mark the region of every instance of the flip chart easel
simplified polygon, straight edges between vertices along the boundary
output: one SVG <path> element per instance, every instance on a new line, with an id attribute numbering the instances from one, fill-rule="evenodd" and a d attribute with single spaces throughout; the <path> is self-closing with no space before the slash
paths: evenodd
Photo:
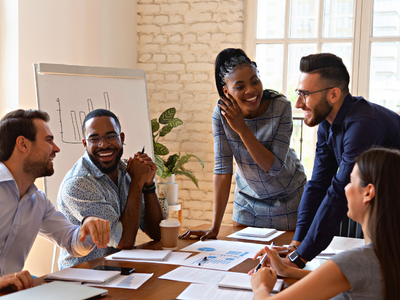
<path id="1" fill-rule="evenodd" d="M 94 67 L 38 63 L 34 67 L 35 82 L 38 108 L 47 112 L 50 116 L 49 126 L 54 136 L 55 143 L 61 150 L 53 161 L 55 173 L 51 176 L 44 178 L 44 190 L 48 198 L 56 205 L 58 189 L 65 175 L 85 152 L 82 142 L 84 136 L 81 129 L 83 120 L 90 111 L 100 108 L 107 109 L 116 114 L 121 124 L 122 130 L 125 134 L 125 141 L 123 158 L 128 158 L 145 146 L 146 152 L 154 160 L 151 125 L 145 72 L 143 70 L 133 69 Z"/>

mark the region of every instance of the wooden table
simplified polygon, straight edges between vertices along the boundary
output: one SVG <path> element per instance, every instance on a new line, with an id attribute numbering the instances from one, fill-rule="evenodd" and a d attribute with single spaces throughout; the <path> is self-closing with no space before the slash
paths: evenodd
<path id="1" fill-rule="evenodd" d="M 174 299 L 185 289 L 190 285 L 190 283 L 157 279 L 162 275 L 180 266 L 174 265 L 151 263 L 129 262 L 120 262 L 105 260 L 103 257 L 95 260 L 75 266 L 81 268 L 93 268 L 99 265 L 104 265 L 126 267 L 134 267 L 137 273 L 153 273 L 155 274 L 137 290 L 113 288 L 108 288 L 109 294 L 105 297 L 100 299 L 132 299 L 155 300 L 169 300 Z M 243 228 L 228 226 L 222 226 L 217 239 L 224 240 L 249 241 L 247 242 L 257 243 L 257 241 L 240 239 L 231 239 L 225 237 Z M 230 271 L 247 273 L 251 269 L 257 265 L 257 261 L 248 259 L 230 270 Z M 277 246 L 290 243 L 293 237 L 294 233 L 289 231 L 273 240 Z M 161 242 L 152 242 L 142 244 L 136 247 L 142 249 L 153 249 L 155 250 L 162 249 Z M 178 250 L 198 241 L 198 239 L 191 239 L 189 240 L 178 240 Z M 34 280 L 36 285 L 44 283 L 43 276 Z M 208 229 L 211 225 L 202 225 L 193 229 Z M 260 244 L 260 249 L 263 247 Z"/>

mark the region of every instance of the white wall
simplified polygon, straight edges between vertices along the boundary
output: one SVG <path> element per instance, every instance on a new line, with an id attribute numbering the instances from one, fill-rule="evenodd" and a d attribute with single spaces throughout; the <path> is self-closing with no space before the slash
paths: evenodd
<path id="1" fill-rule="evenodd" d="M 136 8 L 136 0 L 0 0 L 0 115 L 2 116 L 9 111 L 18 108 L 36 108 L 36 99 L 32 63 L 53 63 L 77 65 L 109 67 L 135 68 L 137 59 Z M 35 243 L 25 267 L 34 275 L 42 275 L 50 272 L 53 246 L 39 237 Z M 41 184 L 37 183 L 40 189 Z"/>

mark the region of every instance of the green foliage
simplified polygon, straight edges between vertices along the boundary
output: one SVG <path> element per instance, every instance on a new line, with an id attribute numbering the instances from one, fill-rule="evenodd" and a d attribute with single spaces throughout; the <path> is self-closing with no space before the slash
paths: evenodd
<path id="1" fill-rule="evenodd" d="M 155 163 L 157 167 L 157 175 L 164 179 L 171 176 L 173 174 L 187 176 L 198 188 L 198 181 L 193 172 L 182 167 L 188 162 L 190 158 L 194 158 L 198 160 L 204 170 L 204 164 L 200 158 L 192 154 L 185 153 L 185 155 L 177 154 L 170 155 L 165 162 L 160 156 L 169 154 L 168 148 L 162 144 L 158 142 L 158 139 L 165 136 L 175 128 L 183 124 L 181 120 L 174 117 L 177 110 L 173 107 L 163 112 L 158 119 L 151 119 L 151 125 L 152 129 L 155 158 Z M 160 124 L 164 125 L 162 128 Z"/>

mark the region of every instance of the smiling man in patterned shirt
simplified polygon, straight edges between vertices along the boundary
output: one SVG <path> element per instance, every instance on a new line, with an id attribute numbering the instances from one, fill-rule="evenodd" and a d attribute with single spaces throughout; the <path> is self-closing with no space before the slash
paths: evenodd
<path id="1" fill-rule="evenodd" d="M 121 249 L 130 249 L 134 246 L 137 233 L 139 228 L 145 232 L 154 240 L 160 240 L 159 222 L 163 219 L 163 213 L 155 191 L 154 181 L 156 166 L 147 154 L 138 152 L 129 161 L 126 166 L 121 160 L 125 137 L 118 119 L 112 112 L 102 109 L 98 109 L 91 112 L 84 118 L 82 131 L 85 137 L 82 142 L 86 152 L 65 176 L 59 190 L 57 201 L 59 208 L 72 223 L 78 224 L 88 215 L 97 216 L 109 220 L 111 227 L 111 240 L 106 249 L 95 249 L 85 257 L 73 257 L 65 251 L 61 251 L 59 262 L 60 268 L 69 267 L 113 253 Z"/>

